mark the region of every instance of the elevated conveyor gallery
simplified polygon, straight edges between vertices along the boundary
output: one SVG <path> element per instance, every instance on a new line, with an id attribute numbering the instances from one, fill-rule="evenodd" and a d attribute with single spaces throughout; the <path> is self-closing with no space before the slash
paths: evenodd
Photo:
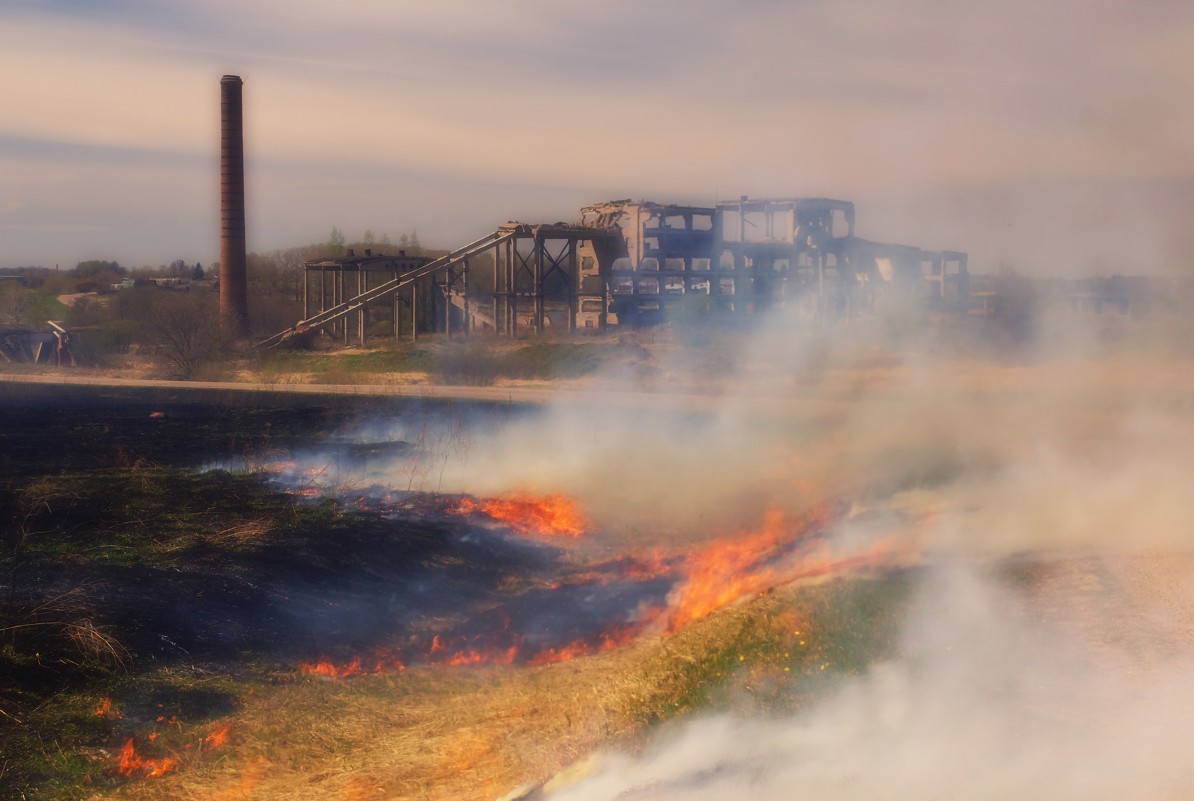
<path id="1" fill-rule="evenodd" d="M 445 332 L 451 333 L 454 319 L 468 332 L 478 327 L 513 336 L 521 323 L 537 331 L 553 325 L 573 330 L 582 301 L 592 295 L 604 303 L 598 265 L 592 265 L 591 276 L 581 269 L 577 255 L 579 242 L 588 244 L 599 260 L 613 262 L 622 237 L 614 230 L 558 223 L 537 225 L 509 222 L 483 237 L 434 260 L 371 255 L 307 263 L 306 268 L 320 273 L 320 310 L 257 345 L 269 349 L 302 334 L 323 330 L 342 335 L 345 342 L 349 341 L 354 315 L 359 338 L 363 342 L 366 335 L 366 307 L 394 299 L 406 289 L 412 290 L 410 331 L 417 336 L 418 285 L 437 286 L 439 309 Z M 469 262 L 485 258 L 492 268 L 492 281 L 481 292 L 469 292 Z M 324 308 L 324 274 L 333 275 L 333 305 Z M 368 273 L 391 273 L 392 279 L 367 289 Z M 349 272 L 357 276 L 357 293 L 347 299 Z M 393 320 L 396 335 L 399 311 L 395 307 Z M 305 312 L 309 307 L 310 293 L 305 290 Z"/>
<path id="2" fill-rule="evenodd" d="M 364 255 L 305 263 L 303 320 L 258 344 L 266 349 L 308 332 L 324 332 L 348 345 L 355 336 L 361 343 L 387 326 L 396 339 L 404 329 L 413 340 L 423 331 L 467 334 L 477 330 L 515 337 L 520 330 L 569 332 L 618 325 L 641 326 L 664 320 L 678 308 L 686 314 L 749 315 L 785 307 L 796 320 L 812 324 L 870 314 L 892 305 L 966 312 L 969 306 L 969 278 L 966 254 L 871 242 L 855 236 L 853 203 L 829 198 L 741 199 L 707 207 L 618 200 L 582 208 L 579 223 L 527 224 L 510 221 L 476 241 L 438 258 Z M 312 275 L 317 279 L 316 313 L 312 313 Z M 390 312 L 375 308 L 388 300 Z"/>

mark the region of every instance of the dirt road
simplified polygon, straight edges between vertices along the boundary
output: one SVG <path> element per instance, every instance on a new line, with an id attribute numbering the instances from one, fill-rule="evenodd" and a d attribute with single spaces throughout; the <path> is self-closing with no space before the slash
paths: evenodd
<path id="1" fill-rule="evenodd" d="M 33 374 L 0 373 L 0 386 L 11 384 L 112 387 L 193 391 L 261 392 L 306 395 L 340 395 L 385 398 L 440 399 L 530 405 L 554 403 L 681 411 L 716 411 L 728 403 L 724 396 L 681 393 L 566 388 L 457 386 L 418 384 L 371 385 L 367 384 L 318 384 L 188 381 L 160 379 L 137 379 L 75 373 Z M 746 403 L 754 410 L 781 410 L 790 405 L 789 401 L 779 398 L 734 396 L 732 403 Z"/>

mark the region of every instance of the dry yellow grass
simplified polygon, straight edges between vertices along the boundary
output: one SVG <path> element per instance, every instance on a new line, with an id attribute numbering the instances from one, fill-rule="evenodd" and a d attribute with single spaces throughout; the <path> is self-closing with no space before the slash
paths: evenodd
<path id="1" fill-rule="evenodd" d="M 642 710 L 668 704 L 685 692 L 682 669 L 728 648 L 739 669 L 730 692 L 738 702 L 754 703 L 776 681 L 775 664 L 749 652 L 733 657 L 745 630 L 759 626 L 777 633 L 799 627 L 802 639 L 811 633 L 795 611 L 801 587 L 790 586 L 724 610 L 672 636 L 645 638 L 623 649 L 540 668 L 418 668 L 402 673 L 339 681 L 278 676 L 276 685 L 262 687 L 234 720 L 231 746 L 162 779 L 136 782 L 103 797 L 127 799 L 184 799 L 225 801 L 333 799 L 337 801 L 390 801 L 396 799 L 498 799 L 515 789 L 546 780 L 608 745 L 633 749 L 647 731 Z M 1162 623 L 1189 643 L 1194 560 L 1160 552 L 1109 560 L 1084 558 L 1041 561 L 1022 588 L 1040 614 L 1065 615 L 1093 643 L 1133 636 L 1142 644 L 1172 641 L 1167 636 L 1154 641 L 1157 610 L 1166 613 Z"/>
<path id="2" fill-rule="evenodd" d="M 319 799 L 366 801 L 397 799 L 496 799 L 525 784 L 543 781 L 607 744 L 631 747 L 646 728 L 650 710 L 682 708 L 692 687 L 683 670 L 727 649 L 734 649 L 748 627 L 783 630 L 793 627 L 791 587 L 724 610 L 673 635 L 644 638 L 624 648 L 543 667 L 413 668 L 404 672 L 341 680 L 277 675 L 277 684 L 261 686 L 233 719 L 229 746 L 179 772 L 158 779 L 137 781 L 99 798 L 305 801 Z M 733 656 L 734 664 L 742 668 L 738 690 L 745 693 L 775 668 L 748 656 Z"/>
<path id="3" fill-rule="evenodd" d="M 346 799 L 491 799 L 525 783 L 539 781 L 606 744 L 632 744 L 646 725 L 643 708 L 683 694 L 677 676 L 682 668 L 734 643 L 747 622 L 782 615 L 784 591 L 720 613 L 668 638 L 647 638 L 616 651 L 541 668 L 412 668 L 404 673 L 331 681 L 285 675 L 257 690 L 233 721 L 231 746 L 182 773 L 128 785 L 104 797 L 136 799 Z M 981 486 L 991 474 L 1026 461 L 1030 483 L 1041 470 L 1026 449 L 1044 442 L 1077 463 L 1106 449 L 1128 448 L 1130 436 L 1116 436 L 1139 406 L 1174 415 L 1174 432 L 1186 434 L 1194 390 L 1194 369 L 1147 352 L 1123 352 L 1090 359 L 1079 356 L 1027 362 L 996 362 L 942 356 L 923 372 L 914 361 L 861 360 L 828 370 L 796 389 L 788 415 L 791 427 L 815 432 L 791 440 L 801 442 L 800 459 L 774 479 L 775 485 L 792 486 L 792 480 L 814 482 L 827 496 L 852 499 L 891 498 L 918 511 L 965 506 L 972 496 L 950 486 L 960 474 L 975 474 Z M 1054 508 L 1064 484 L 1046 498 Z M 1024 500 L 1022 491 L 997 495 Z M 251 529 L 226 536 L 253 536 Z M 1165 593 L 1180 585 L 1167 580 Z"/>

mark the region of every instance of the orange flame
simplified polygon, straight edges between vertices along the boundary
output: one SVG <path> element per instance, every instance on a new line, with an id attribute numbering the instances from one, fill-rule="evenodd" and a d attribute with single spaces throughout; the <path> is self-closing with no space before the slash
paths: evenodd
<path id="1" fill-rule="evenodd" d="M 301 673 L 329 678 L 343 678 L 380 673 L 390 670 L 399 671 L 405 670 L 405 665 L 401 659 L 385 654 L 377 657 L 371 670 L 365 667 L 360 656 L 354 656 L 352 660 L 345 664 L 338 664 L 328 661 L 322 661 L 314 663 L 300 663 L 299 668 Z"/>
<path id="2" fill-rule="evenodd" d="M 493 498 L 473 500 L 468 498 L 462 499 L 452 512 L 464 515 L 480 513 L 508 525 L 517 533 L 524 535 L 559 536 L 577 537 L 583 534 L 588 524 L 575 501 L 562 493 L 538 497 L 519 491 Z"/>
<path id="3" fill-rule="evenodd" d="M 226 744 L 231 727 L 231 724 L 227 724 L 208 734 L 203 740 L 203 744 L 207 747 L 213 749 L 221 747 Z"/>
<path id="4" fill-rule="evenodd" d="M 768 513 L 760 530 L 754 533 L 714 542 L 688 559 L 684 567 L 685 578 L 669 599 L 672 607 L 669 628 L 674 631 L 686 624 L 705 617 L 714 611 L 730 604 L 745 596 L 760 592 L 775 585 L 778 578 L 774 570 L 765 564 L 786 541 L 783 513 L 773 510 Z"/>
<path id="5" fill-rule="evenodd" d="M 511 665 L 518 656 L 518 646 L 512 646 L 506 649 L 486 650 L 467 648 L 454 652 L 442 661 L 449 666 L 482 665 Z"/>
<path id="6" fill-rule="evenodd" d="M 604 633 L 595 640 L 580 640 L 555 648 L 546 648 L 533 655 L 528 662 L 533 666 L 548 665 L 571 660 L 586 655 L 613 650 L 626 644 L 646 628 L 646 622 L 635 626 L 624 626 Z"/>
<path id="7" fill-rule="evenodd" d="M 134 738 L 129 738 L 114 759 L 113 771 L 127 777 L 138 775 L 145 778 L 155 778 L 180 768 L 180 760 L 173 755 L 156 759 L 146 758 L 137 752 L 134 745 Z M 211 750 L 223 747 L 228 741 L 231 724 L 224 724 L 200 739 L 185 745 L 184 750 L 194 750 L 195 755 L 205 749 Z M 156 722 L 177 726 L 181 731 L 181 725 L 175 716 L 167 720 L 164 716 L 159 716 Z M 151 743 L 159 739 L 159 732 L 152 731 L 146 736 Z"/>
<path id="8" fill-rule="evenodd" d="M 147 778 L 159 777 L 178 768 L 178 761 L 170 756 L 159 759 L 147 759 L 138 754 L 134 747 L 134 741 L 131 737 L 124 745 L 117 757 L 116 764 L 116 771 L 127 777 L 139 774 Z"/>
<path id="9" fill-rule="evenodd" d="M 608 581 L 611 574 L 628 581 L 670 580 L 673 588 L 664 602 L 636 608 L 630 621 L 608 627 L 605 631 L 560 644 L 534 648 L 515 632 L 499 637 L 490 636 L 456 637 L 436 634 L 418 650 L 417 661 L 434 665 L 464 666 L 528 664 L 534 666 L 548 665 L 620 647 L 648 632 L 675 631 L 741 599 L 763 593 L 790 581 L 888 563 L 895 554 L 890 543 L 880 542 L 863 551 L 835 554 L 821 538 L 832 511 L 827 506 L 792 520 L 776 509 L 768 512 L 758 529 L 711 542 L 688 555 L 667 554 L 658 550 L 641 557 L 628 556 L 598 565 L 583 577 L 587 581 Z M 335 678 L 366 674 L 359 656 L 344 666 L 326 662 L 300 665 L 304 672 Z M 485 508 L 485 513 L 496 518 L 492 510 L 516 509 L 516 504 L 464 501 L 454 510 L 463 513 Z M 384 670 L 381 660 L 374 672 Z M 393 660 L 399 670 L 403 662 Z"/>
<path id="10" fill-rule="evenodd" d="M 354 657 L 350 663 L 343 665 L 337 665 L 331 662 L 305 663 L 300 664 L 300 670 L 304 673 L 332 678 L 343 678 L 358 675 L 363 675 L 367 672 L 362 668 L 360 657 Z"/>

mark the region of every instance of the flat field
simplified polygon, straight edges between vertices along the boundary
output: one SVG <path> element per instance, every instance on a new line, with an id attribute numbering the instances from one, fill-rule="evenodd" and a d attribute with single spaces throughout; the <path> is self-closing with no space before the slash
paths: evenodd
<path id="1" fill-rule="evenodd" d="M 503 386 L 504 400 L 469 391 L 304 393 L 155 385 L 1 385 L 0 515 L 4 518 L 0 703 L 0 792 L 6 798 L 445 798 L 782 797 L 796 780 L 823 798 L 964 796 L 980 783 L 990 797 L 1183 798 L 1194 785 L 1185 757 L 1193 743 L 1194 562 L 1188 525 L 1194 511 L 1194 364 L 1166 338 L 1067 339 L 1062 347 L 978 348 L 941 339 L 898 343 L 872 338 L 782 340 L 760 332 L 717 345 L 717 370 L 698 369 L 702 348 L 646 342 L 633 371 L 605 368 L 564 388 Z"/>

